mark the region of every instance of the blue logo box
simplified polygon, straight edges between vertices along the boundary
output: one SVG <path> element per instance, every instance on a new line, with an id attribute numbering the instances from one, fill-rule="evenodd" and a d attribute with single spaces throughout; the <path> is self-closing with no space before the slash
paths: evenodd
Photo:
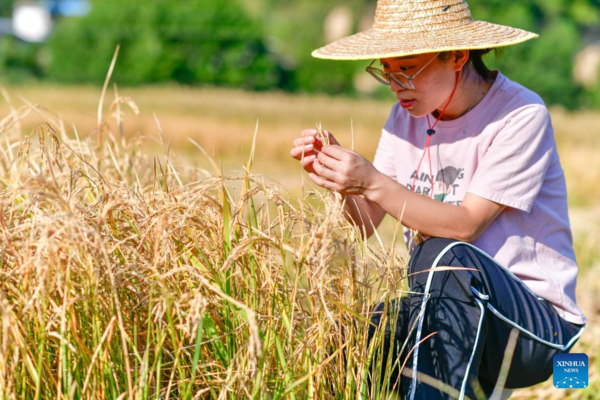
<path id="1" fill-rule="evenodd" d="M 589 379 L 588 358 L 586 354 L 577 353 L 569 354 L 562 353 L 554 355 L 553 364 L 553 380 L 555 388 L 566 389 L 578 389 L 587 388 Z"/>

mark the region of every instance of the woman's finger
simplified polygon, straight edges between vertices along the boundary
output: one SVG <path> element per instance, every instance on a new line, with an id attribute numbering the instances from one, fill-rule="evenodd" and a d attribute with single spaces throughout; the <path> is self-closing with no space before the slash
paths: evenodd
<path id="1" fill-rule="evenodd" d="M 328 168 L 321 164 L 318 158 L 317 157 L 314 161 L 312 166 L 316 173 L 321 177 L 334 182 L 338 182 L 340 179 L 340 174 L 335 171 Z"/>
<path id="2" fill-rule="evenodd" d="M 316 157 L 316 155 L 310 155 L 306 157 L 304 157 L 301 161 L 301 163 L 302 167 L 306 169 L 306 167 L 310 165 L 315 161 Z"/>
<path id="3" fill-rule="evenodd" d="M 323 188 L 333 190 L 340 192 L 344 189 L 339 185 L 334 182 L 329 181 L 325 179 L 314 173 L 309 173 L 309 176 L 314 183 Z"/>
<path id="4" fill-rule="evenodd" d="M 306 145 L 301 145 L 296 147 L 292 149 L 298 156 L 301 156 L 303 154 L 305 155 L 310 152 L 314 152 L 315 151 L 314 144 L 310 144 Z"/>
<path id="5" fill-rule="evenodd" d="M 351 154 L 349 150 L 345 149 L 340 146 L 336 145 L 329 145 L 331 146 L 327 146 L 323 147 L 322 152 L 326 155 L 332 158 L 343 161 L 348 159 L 349 155 Z"/>
<path id="6" fill-rule="evenodd" d="M 323 165 L 328 168 L 337 172 L 342 172 L 344 169 L 344 164 L 340 161 L 322 152 L 320 152 L 317 156 L 318 161 Z"/>
<path id="7" fill-rule="evenodd" d="M 303 136 L 303 137 L 295 139 L 293 142 L 293 146 L 296 147 L 301 146 L 307 144 L 314 144 L 315 140 L 315 137 L 313 136 Z"/>
<path id="8" fill-rule="evenodd" d="M 290 155 L 294 158 L 298 160 L 300 160 L 304 154 L 304 156 L 315 154 L 314 145 L 309 145 L 305 146 L 301 146 L 295 147 L 290 150 Z"/>
<path id="9" fill-rule="evenodd" d="M 310 137 L 308 136 L 313 136 L 313 137 L 317 135 L 317 131 L 314 129 L 306 129 L 302 131 L 301 136 L 305 136 Z"/>

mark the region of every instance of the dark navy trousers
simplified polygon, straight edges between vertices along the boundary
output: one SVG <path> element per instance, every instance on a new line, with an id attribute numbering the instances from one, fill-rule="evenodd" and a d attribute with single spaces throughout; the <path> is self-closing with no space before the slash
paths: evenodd
<path id="1" fill-rule="evenodd" d="M 409 277 L 410 295 L 389 303 L 386 308 L 383 303 L 376 306 L 370 320 L 385 331 L 384 351 L 380 355 L 384 363 L 392 356 L 394 367 L 391 381 L 404 399 L 425 399 L 430 400 L 453 398 L 446 393 L 417 379 L 419 373 L 423 373 L 454 388 L 460 395 L 475 399 L 483 393 L 486 397 L 490 396 L 497 381 L 511 331 L 516 328 L 519 334 L 504 388 L 518 388 L 527 387 L 547 380 L 552 373 L 553 357 L 557 353 L 568 352 L 583 331 L 584 326 L 571 323 L 561 319 L 551 304 L 535 295 L 524 283 L 506 269 L 498 265 L 491 257 L 472 245 L 444 238 L 432 238 L 420 244 L 414 251 L 409 264 Z M 410 373 L 399 377 L 399 366 L 405 361 Z M 476 270 L 438 270 L 434 269 L 445 266 L 470 268 Z M 381 326 L 383 309 L 387 315 L 385 326 Z M 370 337 L 375 333 L 375 327 L 370 327 Z M 429 339 L 422 340 L 436 331 Z"/>

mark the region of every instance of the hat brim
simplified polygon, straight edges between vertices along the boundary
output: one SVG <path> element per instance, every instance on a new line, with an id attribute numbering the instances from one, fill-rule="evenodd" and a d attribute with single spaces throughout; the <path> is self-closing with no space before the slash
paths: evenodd
<path id="1" fill-rule="evenodd" d="M 473 21 L 461 26 L 415 33 L 399 33 L 395 31 L 373 28 L 339 40 L 314 51 L 311 56 L 319 59 L 340 60 L 366 60 L 398 57 L 455 50 L 470 50 L 503 47 L 518 44 L 538 37 L 538 35 L 524 30 L 482 21 Z"/>

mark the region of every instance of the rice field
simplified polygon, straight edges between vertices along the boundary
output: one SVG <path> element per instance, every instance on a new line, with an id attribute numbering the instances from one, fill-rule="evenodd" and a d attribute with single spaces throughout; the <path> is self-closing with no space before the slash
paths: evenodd
<path id="1" fill-rule="evenodd" d="M 98 88 L 41 86 L 5 89 L 1 113 L 0 267 L 0 397 L 9 399 L 196 398 L 342 399 L 395 398 L 385 385 L 393 386 L 392 371 L 404 367 L 381 362 L 382 332 L 375 330 L 369 343 L 369 305 L 398 297 L 405 287 L 406 252 L 395 236 L 398 228 L 392 219 L 385 220 L 376 237 L 365 242 L 342 216 L 342 200 L 311 186 L 289 154 L 290 143 L 302 129 L 321 123 L 344 144 L 371 158 L 392 102 L 177 87 L 151 87 L 116 90 L 108 94 L 99 113 Z M 549 382 L 532 389 L 517 391 L 512 398 L 589 399 L 600 397 L 600 335 L 598 239 L 600 216 L 597 181 L 600 161 L 594 156 L 600 145 L 600 116 L 590 112 L 572 114 L 555 108 L 553 115 L 561 159 L 568 179 L 575 244 L 582 269 L 577 296 L 591 323 L 573 352 L 586 352 L 590 358 L 590 388 L 576 392 L 558 391 Z"/>

